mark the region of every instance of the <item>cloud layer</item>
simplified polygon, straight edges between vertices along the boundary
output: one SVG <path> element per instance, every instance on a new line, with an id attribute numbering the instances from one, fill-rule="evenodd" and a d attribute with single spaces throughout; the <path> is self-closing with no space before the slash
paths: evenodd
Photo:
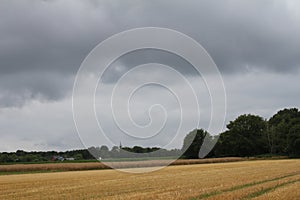
<path id="1" fill-rule="evenodd" d="M 209 1 L 162 1 L 158 0 L 148 1 L 97 0 L 83 1 L 60 0 L 32 1 L 2 0 L 0 5 L 0 135 L 2 139 L 0 143 L 0 150 L 15 150 L 19 148 L 36 149 L 63 149 L 81 147 L 80 142 L 75 132 L 71 110 L 71 99 L 73 81 L 81 63 L 91 50 L 99 43 L 113 34 L 132 28 L 151 26 L 171 28 L 187 34 L 203 45 L 219 67 L 224 79 L 228 97 L 228 120 L 246 112 L 254 112 L 269 118 L 278 108 L 299 106 L 299 96 L 300 58 L 299 54 L 300 44 L 300 2 L 295 0 L 281 1 L 266 1 L 254 0 L 245 1 L 233 0 L 219 1 L 215 0 Z M 138 51 L 118 60 L 108 71 L 102 82 L 108 86 L 116 82 L 123 72 L 137 65 L 154 61 L 171 66 L 178 70 L 192 80 L 195 76 L 194 71 L 185 61 L 171 54 L 148 50 Z M 210 109 L 205 109 L 206 103 L 203 103 L 204 115 L 208 115 Z M 204 122 L 208 121 L 209 117 L 204 118 Z"/>

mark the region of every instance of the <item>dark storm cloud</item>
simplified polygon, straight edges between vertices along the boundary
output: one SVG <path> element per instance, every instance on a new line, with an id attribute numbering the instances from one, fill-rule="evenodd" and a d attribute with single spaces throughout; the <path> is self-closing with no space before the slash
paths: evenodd
<path id="1" fill-rule="evenodd" d="M 63 98 L 71 89 L 72 79 L 86 55 L 100 42 L 114 33 L 132 28 L 147 26 L 157 26 L 175 29 L 192 37 L 203 45 L 215 61 L 222 73 L 244 72 L 250 69 L 259 69 L 270 71 L 290 73 L 299 70 L 300 56 L 299 57 L 300 42 L 299 3 L 295 1 L 265 1 L 255 0 L 241 1 L 237 0 L 217 1 L 162 1 L 158 0 L 148 1 L 59 1 L 16 1 L 2 0 L 0 4 L 0 77 L 1 81 L 0 92 L 2 93 L 0 105 L 5 106 L 21 105 L 28 100 L 36 98 L 42 93 L 43 98 L 48 100 Z M 149 56 L 162 61 L 167 57 L 160 58 L 156 55 L 144 53 L 129 60 L 124 60 L 123 67 L 130 67 L 136 63 L 143 63 Z M 59 87 L 52 87 L 48 74 L 50 73 L 53 79 Z M 13 84 L 11 80 L 23 83 L 21 88 L 19 84 Z M 172 65 L 177 59 L 164 63 Z M 190 74 L 191 70 L 186 68 L 186 73 Z M 116 79 L 113 74 L 108 79 Z"/>
<path id="2" fill-rule="evenodd" d="M 148 17 L 148 22 L 154 25 L 165 25 L 168 27 L 177 29 L 193 37 L 206 48 L 216 62 L 222 72 L 229 72 L 242 70 L 246 67 L 255 67 L 273 71 L 293 71 L 299 69 L 300 58 L 298 50 L 300 46 L 300 30 L 299 15 L 295 13 L 300 12 L 300 8 L 296 1 L 235 1 L 179 1 L 173 2 L 172 6 L 166 3 L 156 4 L 148 2 L 149 6 L 156 6 L 156 15 L 152 18 Z M 145 15 L 150 16 L 154 9 L 148 9 Z"/>
<path id="3" fill-rule="evenodd" d="M 74 73 L 79 67 L 80 63 L 97 42 L 101 41 L 105 35 L 105 30 L 99 35 L 100 27 L 96 27 L 98 21 L 100 26 L 103 19 L 101 13 L 93 17 L 89 12 L 92 8 L 85 7 L 83 2 L 70 4 L 56 1 L 2 1 L 0 9 L 0 20 L 1 30 L 0 35 L 1 46 L 0 50 L 1 68 L 1 73 L 16 73 L 22 71 L 36 70 L 57 71 L 61 73 Z M 98 37 L 94 34 L 99 34 Z"/>
<path id="4" fill-rule="evenodd" d="M 93 8 L 89 3 L 81 2 L 45 1 L 1 1 L 0 4 L 0 101 L 0 107 L 21 106 L 32 99 L 36 99 L 44 101 L 51 100 L 59 100 L 70 94 L 75 74 L 84 58 L 95 45 L 107 36 L 104 26 L 109 29 L 110 25 L 104 25 L 106 22 L 105 14 L 100 7 Z"/>
<path id="5" fill-rule="evenodd" d="M 167 3 L 167 1 L 151 1 L 136 9 L 136 16 L 140 16 L 141 25 L 166 27 L 181 31 L 192 37 L 202 44 L 210 54 L 222 72 L 225 73 L 242 72 L 252 68 L 278 72 L 293 72 L 300 69 L 300 58 L 298 49 L 300 48 L 300 30 L 299 15 L 295 13 L 300 12 L 300 8 L 295 1 L 183 1 L 172 1 L 172 3 Z M 122 18 L 126 24 L 126 19 Z M 289 5 L 292 3 L 296 5 Z"/>
<path id="6" fill-rule="evenodd" d="M 56 101 L 70 95 L 70 89 L 72 86 L 73 77 L 68 75 L 67 77 L 62 74 L 52 73 L 47 73 L 31 72 L 33 71 L 26 73 L 26 72 L 14 74 L 0 75 L 0 107 L 20 107 L 32 99 L 35 99 L 41 101 Z"/>

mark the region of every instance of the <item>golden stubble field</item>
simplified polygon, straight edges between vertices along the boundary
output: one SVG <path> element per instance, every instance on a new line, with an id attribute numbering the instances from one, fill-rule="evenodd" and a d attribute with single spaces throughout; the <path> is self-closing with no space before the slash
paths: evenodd
<path id="1" fill-rule="evenodd" d="M 300 199 L 300 160 L 295 159 L 293 160 L 246 161 L 229 163 L 203 164 L 171 166 L 154 172 L 141 174 L 133 174 L 110 170 L 73 171 L 69 172 L 46 173 L 11 175 L 4 175 L 0 176 L 0 199 L 92 199 L 201 199 L 250 199 L 265 200 L 269 199 L 276 200 L 296 200 Z"/>

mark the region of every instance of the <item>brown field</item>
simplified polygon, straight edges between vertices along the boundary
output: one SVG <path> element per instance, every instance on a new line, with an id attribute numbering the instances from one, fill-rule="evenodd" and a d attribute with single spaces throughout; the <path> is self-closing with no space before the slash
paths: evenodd
<path id="1" fill-rule="evenodd" d="M 22 164 L 4 165 L 0 165 L 0 172 L 22 172 L 43 171 L 70 171 L 102 169 L 109 169 L 111 168 L 100 162 L 78 163 L 61 163 L 57 163 L 35 164 Z M 147 160 L 144 161 L 110 162 L 110 166 L 114 166 L 114 168 L 125 168 L 142 167 L 146 167 L 165 166 L 171 161 L 167 160 Z M 170 165 L 184 165 L 197 164 L 212 163 L 216 163 L 233 162 L 246 160 L 246 158 L 232 157 L 227 158 L 217 158 L 205 159 L 177 160 Z"/>
<path id="2" fill-rule="evenodd" d="M 0 199 L 109 199 L 221 199 L 254 199 L 265 200 L 269 199 L 276 200 L 300 200 L 300 160 L 295 159 L 291 160 L 250 161 L 207 164 L 184 165 L 174 166 L 170 166 L 155 172 L 140 174 L 133 174 L 110 170 L 75 171 L 69 172 L 46 173 L 11 175 L 4 175 L 0 176 Z"/>

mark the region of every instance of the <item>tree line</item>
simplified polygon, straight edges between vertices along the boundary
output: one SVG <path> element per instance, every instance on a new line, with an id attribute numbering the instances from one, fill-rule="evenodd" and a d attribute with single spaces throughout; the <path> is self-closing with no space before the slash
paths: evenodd
<path id="1" fill-rule="evenodd" d="M 42 162 L 55 161 L 56 158 L 63 158 L 71 160 L 90 160 L 116 158 L 131 158 L 144 157 L 143 153 L 147 153 L 147 157 L 174 157 L 182 155 L 182 158 L 198 158 L 199 150 L 203 144 L 204 138 L 208 138 L 208 142 L 217 143 L 206 157 L 226 157 L 235 156 L 242 157 L 274 155 L 280 155 L 292 157 L 300 157 L 300 111 L 296 108 L 282 109 L 269 119 L 265 119 L 257 115 L 247 114 L 241 115 L 227 125 L 227 130 L 219 135 L 214 136 L 202 129 L 196 129 L 187 134 L 183 142 L 183 148 L 168 150 L 156 147 L 146 148 L 138 146 L 130 147 L 115 146 L 110 149 L 104 145 L 100 147 L 91 147 L 87 149 L 76 150 L 61 152 L 52 151 L 40 152 L 28 152 L 20 150 L 13 152 L 4 152 L 0 153 L 0 163 L 11 162 Z"/>
<path id="2" fill-rule="evenodd" d="M 74 160 L 75 162 L 80 161 L 87 161 L 107 159 L 132 158 L 143 158 L 145 157 L 144 153 L 147 153 L 147 157 L 157 158 L 162 157 L 176 157 L 181 154 L 181 149 L 173 149 L 169 150 L 156 147 L 148 147 L 146 148 L 138 146 L 130 147 L 115 146 L 110 149 L 107 146 L 103 145 L 100 147 L 92 147 L 85 149 L 66 151 L 56 152 L 58 151 L 39 151 L 27 152 L 22 150 L 18 150 L 15 152 L 4 152 L 0 153 L 0 163 L 26 163 L 31 162 L 35 163 L 42 162 L 55 162 L 60 161 L 71 162 Z"/>
<path id="3" fill-rule="evenodd" d="M 238 117 L 234 121 L 230 121 L 227 126 L 227 130 L 216 137 L 211 136 L 208 132 L 202 129 L 194 130 L 185 137 L 183 149 L 186 149 L 182 157 L 189 158 L 198 158 L 199 151 L 205 137 L 206 136 L 212 141 L 217 140 L 216 144 L 213 149 L 209 154 L 208 157 L 224 157 L 235 156 L 244 157 L 270 155 L 279 155 L 293 157 L 300 157 L 300 111 L 296 108 L 289 109 L 282 109 L 269 119 L 267 120 L 259 116 L 250 114 L 245 114 Z M 191 146 L 187 145 L 191 143 Z M 193 140 L 192 143 L 189 141 Z M 195 138 L 194 140 L 190 138 Z"/>

